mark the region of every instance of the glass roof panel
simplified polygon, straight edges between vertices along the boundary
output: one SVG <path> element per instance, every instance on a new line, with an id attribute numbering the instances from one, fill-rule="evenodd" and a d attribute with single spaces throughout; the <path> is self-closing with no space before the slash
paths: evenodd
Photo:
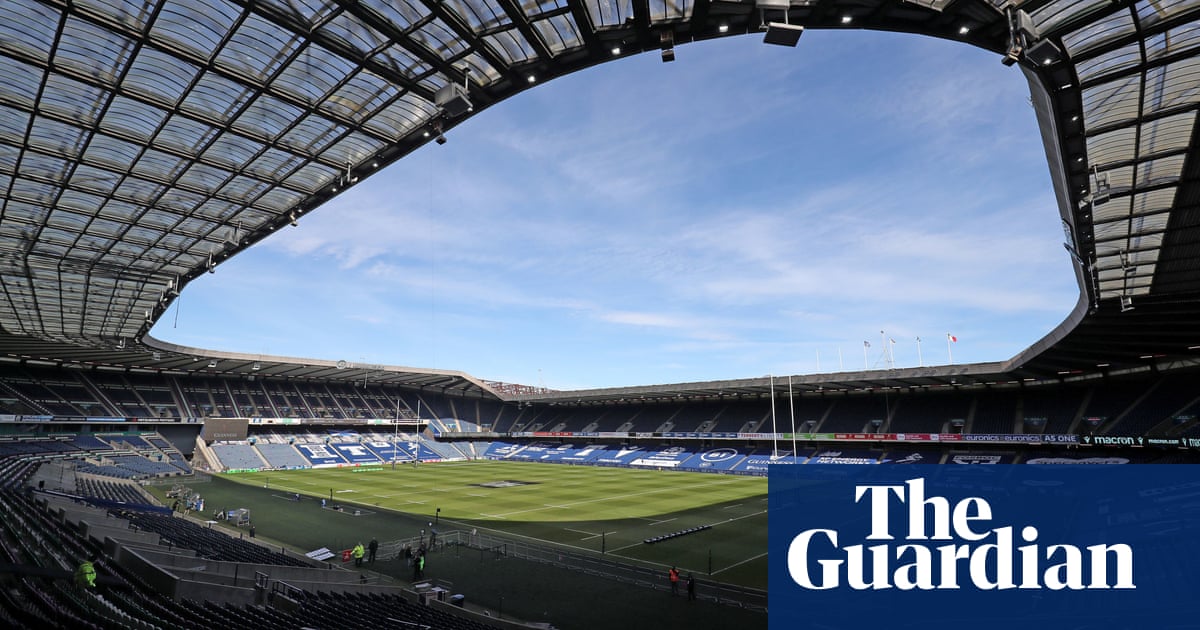
<path id="1" fill-rule="evenodd" d="M 193 163 L 177 182 L 177 185 L 206 194 L 212 194 L 217 190 L 234 174 L 230 171 L 199 163 Z"/>
<path id="2" fill-rule="evenodd" d="M 278 149 L 270 148 L 257 157 L 252 164 L 245 169 L 247 173 L 264 180 L 279 181 L 299 166 L 303 161 L 302 157 Z"/>
<path id="3" fill-rule="evenodd" d="M 274 89 L 299 101 L 311 105 L 320 100 L 348 76 L 354 72 L 355 66 L 346 60 L 314 46 L 303 51 L 294 62 L 288 65 L 272 83 Z"/>
<path id="4" fill-rule="evenodd" d="M 443 6 L 459 17 L 461 21 L 477 34 L 485 30 L 500 26 L 512 24 L 501 7 L 497 4 L 491 4 L 478 0 L 445 0 Z"/>
<path id="5" fill-rule="evenodd" d="M 259 0 L 260 3 L 273 7 L 296 20 L 308 23 L 311 27 L 327 19 L 327 17 L 336 11 L 340 10 L 336 0 Z"/>
<path id="6" fill-rule="evenodd" d="M 434 18 L 411 34 L 412 39 L 420 43 L 443 59 L 448 60 L 466 50 L 464 43 L 457 38 L 452 30 L 440 18 Z"/>
<path id="7" fill-rule="evenodd" d="M 29 113 L 0 105 L 0 142 L 6 142 L 12 145 L 21 146 L 24 142 L 24 138 L 29 122 Z"/>
<path id="8" fill-rule="evenodd" d="M 240 170 L 256 157 L 259 146 L 244 141 L 233 134 L 224 134 L 214 140 L 202 156 L 203 160 L 208 163 L 218 165 L 231 170 Z"/>
<path id="9" fill-rule="evenodd" d="M 30 203 L 52 205 L 59 190 L 59 188 L 53 185 L 26 179 L 19 178 L 14 181 L 11 191 L 11 196 Z M 35 154 L 27 154 L 22 164 L 22 174 L 30 170 L 42 177 L 48 171 L 44 169 L 54 169 L 50 172 L 57 171 L 56 175 L 66 168 L 66 163 L 60 160 L 56 163 L 52 158 Z"/>
<path id="10" fill-rule="evenodd" d="M 230 40 L 217 56 L 216 63 L 218 67 L 235 73 L 239 76 L 248 78 L 255 84 L 262 84 L 280 68 L 302 43 L 302 39 L 252 13 L 237 29 Z"/>
<path id="11" fill-rule="evenodd" d="M 368 9 L 385 20 L 392 23 L 400 30 L 406 30 L 416 23 L 424 19 L 429 12 L 425 6 L 414 0 L 368 0 L 364 2 Z"/>
<path id="12" fill-rule="evenodd" d="M 302 201 L 304 197 L 302 193 L 291 191 L 285 188 L 277 187 L 271 190 L 258 199 L 254 206 L 259 208 L 273 210 L 277 212 L 294 207 Z"/>
<path id="13" fill-rule="evenodd" d="M 242 176 L 234 176 L 221 190 L 221 196 L 228 199 L 241 199 L 253 201 L 268 188 L 268 184 L 260 180 Z"/>
<path id="14" fill-rule="evenodd" d="M 80 12 L 120 25 L 130 30 L 142 32 L 157 3 L 152 0 L 81 0 L 73 0 L 73 4 Z"/>
<path id="15" fill-rule="evenodd" d="M 32 65 L 16 64 L 0 65 L 0 82 L 3 98 L 7 103 L 25 110 L 31 110 L 34 105 L 34 99 L 39 90 L 45 73 L 40 69 Z M 4 37 L 0 33 L 0 46 Z"/>
<path id="16" fill-rule="evenodd" d="M 567 50 L 578 48 L 583 45 L 582 38 L 576 28 L 574 20 L 565 15 L 557 15 L 550 18 L 534 22 L 533 26 L 546 47 L 554 53 L 559 54 Z"/>
<path id="17" fill-rule="evenodd" d="M 1186 155 L 1180 154 L 1141 163 L 1138 168 L 1138 186 L 1142 187 L 1162 184 L 1170 182 L 1177 182 L 1182 174 Z"/>
<path id="18" fill-rule="evenodd" d="M 1087 82 L 1094 78 L 1114 72 L 1133 67 L 1140 63 L 1142 58 L 1140 44 L 1136 42 L 1090 59 L 1086 59 L 1076 65 L 1076 72 L 1081 82 Z"/>
<path id="19" fill-rule="evenodd" d="M 52 7 L 34 0 L 7 0 L 0 4 L 0 51 L 4 51 L 19 57 L 28 57 L 43 62 L 48 61 L 51 44 L 54 40 L 60 18 L 59 12 Z"/>
<path id="20" fill-rule="evenodd" d="M 85 153 L 85 159 L 89 161 L 116 171 L 128 171 L 143 151 L 141 147 L 135 144 L 127 142 L 105 134 L 95 134 Z"/>
<path id="21" fill-rule="evenodd" d="M 102 194 L 106 196 L 116 188 L 116 182 L 120 181 L 121 175 L 114 173 L 110 170 L 93 167 L 88 164 L 79 163 L 71 176 L 71 187 L 97 194 Z"/>
<path id="22" fill-rule="evenodd" d="M 382 51 L 373 59 L 395 72 L 411 79 L 415 79 L 431 70 L 430 66 L 421 61 L 415 56 L 399 45 L 393 45 Z"/>
<path id="23" fill-rule="evenodd" d="M 1143 158 L 1166 152 L 1182 150 L 1187 147 L 1192 135 L 1196 113 L 1191 111 L 1156 120 L 1149 121 L 1141 125 L 1141 134 L 1139 146 L 1139 154 Z"/>
<path id="24" fill-rule="evenodd" d="M 367 128 L 379 135 L 397 140 L 429 120 L 437 113 L 437 109 L 432 103 L 412 94 L 406 94 L 388 106 L 381 112 L 366 123 Z"/>
<path id="25" fill-rule="evenodd" d="M 692 11 L 693 3 L 688 0 L 649 0 L 650 21 L 653 23 L 658 23 L 670 21 L 676 21 L 690 18 Z"/>
<path id="26" fill-rule="evenodd" d="M 1145 99 L 1146 106 L 1144 113 L 1148 115 L 1163 110 L 1196 103 L 1200 100 L 1200 59 L 1185 59 L 1164 66 L 1150 69 L 1146 74 Z"/>
<path id="27" fill-rule="evenodd" d="M 1087 14 L 1097 9 L 1111 6 L 1110 0 L 1055 0 L 1032 12 L 1031 16 L 1039 31 L 1044 35 L 1065 22 Z"/>
<path id="28" fill-rule="evenodd" d="M 1133 214 L 1146 214 L 1171 208 L 1177 189 L 1173 186 L 1134 195 L 1132 209 Z"/>
<path id="29" fill-rule="evenodd" d="M 67 20 L 66 28 L 62 32 L 62 40 L 54 55 L 54 65 L 95 79 L 107 85 L 114 85 L 120 73 L 130 61 L 137 46 L 128 38 L 80 19 L 73 17 Z"/>
<path id="30" fill-rule="evenodd" d="M 273 141 L 286 131 L 289 126 L 303 115 L 302 110 L 268 94 L 262 94 L 234 121 L 232 127 L 253 137 L 268 141 Z"/>
<path id="31" fill-rule="evenodd" d="M 97 108 L 108 99 L 109 93 L 101 89 L 86 85 L 60 75 L 51 75 L 46 82 L 46 87 L 39 106 L 42 110 L 89 126 L 94 124 L 98 115 Z"/>
<path id="32" fill-rule="evenodd" d="M 310 114 L 300 119 L 277 143 L 281 147 L 299 153 L 314 157 L 347 131 L 346 127 L 335 123 L 318 114 Z"/>
<path id="33" fill-rule="evenodd" d="M 400 92 L 395 86 L 376 74 L 366 71 L 360 71 L 352 76 L 348 82 L 341 87 L 321 104 L 321 110 L 336 117 L 360 123 L 373 114 L 389 100 L 395 97 Z"/>
<path id="34" fill-rule="evenodd" d="M 181 109 L 198 117 L 219 124 L 227 124 L 234 116 L 252 97 L 253 91 L 249 88 L 210 71 L 205 71 L 181 103 Z"/>
<path id="35" fill-rule="evenodd" d="M 30 132 L 29 145 L 40 150 L 60 155 L 75 160 L 83 150 L 83 146 L 90 135 L 84 129 L 40 116 L 35 116 Z"/>
<path id="36" fill-rule="evenodd" d="M 521 10 L 527 17 L 532 18 L 540 14 L 569 6 L 565 0 L 520 0 L 520 6 Z"/>
<path id="37" fill-rule="evenodd" d="M 355 50 L 363 57 L 367 57 L 391 43 L 387 36 L 366 24 L 356 16 L 348 12 L 343 12 L 325 24 L 321 30 L 328 35 Z"/>
<path id="38" fill-rule="evenodd" d="M 104 203 L 104 198 L 99 196 L 80 191 L 70 190 L 64 190 L 60 196 L 57 204 L 56 209 L 70 209 L 88 213 L 89 217 L 96 212 Z"/>
<path id="39" fill-rule="evenodd" d="M 185 158 L 153 149 L 147 149 L 130 171 L 135 174 L 150 180 L 165 182 L 173 180 L 183 173 L 190 163 Z"/>
<path id="40" fill-rule="evenodd" d="M 328 153 L 337 156 L 346 156 L 349 163 L 356 166 L 383 150 L 386 145 L 382 142 L 361 133 L 351 132 L 328 149 Z"/>
<path id="41" fill-rule="evenodd" d="M 1082 97 L 1083 103 L 1085 128 L 1092 129 L 1130 120 L 1137 116 L 1138 110 L 1137 94 L 1140 87 L 1140 77 L 1134 76 L 1119 79 L 1083 90 Z"/>
<path id="42" fill-rule="evenodd" d="M 149 204 L 156 200 L 167 187 L 136 177 L 131 176 L 125 178 L 118 188 L 115 194 L 125 200 L 138 204 Z"/>
<path id="43" fill-rule="evenodd" d="M 1192 22 L 1167 31 L 1164 35 L 1155 36 L 1165 41 L 1161 47 L 1161 55 L 1178 53 L 1200 47 L 1200 22 Z"/>
<path id="44" fill-rule="evenodd" d="M 594 27 L 598 29 L 602 28 L 622 25 L 626 19 L 633 18 L 632 0 L 585 0 L 588 10 L 588 14 Z"/>
<path id="45" fill-rule="evenodd" d="M 174 50 L 184 52 L 194 59 L 207 60 L 224 39 L 230 27 L 242 12 L 236 7 L 221 0 L 193 0 L 186 2 L 175 0 L 165 2 L 151 30 L 151 37 L 157 42 L 164 43 Z"/>
<path id="46" fill-rule="evenodd" d="M 536 55 L 528 41 L 524 39 L 516 28 L 486 36 L 482 39 L 509 65 L 527 62 L 535 59 Z"/>
<path id="47" fill-rule="evenodd" d="M 226 221 L 235 215 L 238 208 L 237 204 L 219 199 L 208 199 L 196 207 L 191 214 L 195 216 L 207 218 L 216 221 Z"/>
<path id="48" fill-rule="evenodd" d="M 195 156 L 202 152 L 217 134 L 218 130 L 205 124 L 182 115 L 174 115 L 169 118 L 153 141 L 155 146 L 185 155 Z"/>
<path id="49" fill-rule="evenodd" d="M 167 116 L 167 112 L 154 107 L 150 107 L 124 97 L 118 96 L 113 99 L 99 124 L 100 130 L 133 142 L 148 143 Z"/>
<path id="50" fill-rule="evenodd" d="M 1064 35 L 1062 41 L 1069 55 L 1074 58 L 1082 53 L 1100 46 L 1116 38 L 1131 34 L 1136 30 L 1131 12 L 1127 10 L 1120 10 L 1105 19 L 1089 24 L 1073 32 Z"/>
<path id="51" fill-rule="evenodd" d="M 501 79 L 500 72 L 493 67 L 482 55 L 477 52 L 471 53 L 462 59 L 472 70 L 471 77 L 471 81 L 476 84 L 482 86 L 487 86 Z"/>
<path id="52" fill-rule="evenodd" d="M 174 107 L 180 99 L 182 94 L 192 83 L 200 71 L 200 67 L 151 48 L 142 48 L 139 52 L 122 83 L 124 89 L 143 98 L 167 107 Z"/>
<path id="53" fill-rule="evenodd" d="M 308 192 L 316 192 L 333 182 L 338 175 L 338 171 L 317 163 L 310 163 L 297 171 L 284 182 L 291 188 Z"/>
<path id="54" fill-rule="evenodd" d="M 1149 27 L 1161 21 L 1180 15 L 1187 10 L 1195 8 L 1195 0 L 1142 0 L 1137 3 L 1136 8 L 1139 20 L 1143 28 Z"/>

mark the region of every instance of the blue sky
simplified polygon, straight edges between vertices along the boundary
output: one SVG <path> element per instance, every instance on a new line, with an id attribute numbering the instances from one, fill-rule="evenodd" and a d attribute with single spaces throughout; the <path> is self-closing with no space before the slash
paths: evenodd
<path id="1" fill-rule="evenodd" d="M 615 61 L 538 86 L 476 115 L 448 133 L 447 145 L 430 144 L 189 285 L 151 333 L 159 339 L 200 348 L 465 371 L 481 378 L 566 389 L 671 383 L 887 367 L 880 336 L 893 340 L 896 367 L 918 365 L 918 336 L 924 365 L 948 363 L 946 333 L 955 333 L 954 363 L 1004 360 L 1026 348 L 1060 322 L 1076 302 L 1077 290 L 1024 77 L 993 54 L 946 41 L 887 33 L 808 31 L 795 49 L 764 45 L 759 34 L 677 47 L 677 61 L 664 65 L 655 53 Z"/>

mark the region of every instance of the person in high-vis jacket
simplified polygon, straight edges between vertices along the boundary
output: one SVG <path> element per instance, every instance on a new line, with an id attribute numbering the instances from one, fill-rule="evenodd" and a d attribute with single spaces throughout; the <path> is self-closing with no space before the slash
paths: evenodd
<path id="1" fill-rule="evenodd" d="M 92 589 L 95 587 L 96 571 L 94 564 L 97 558 L 93 556 L 80 564 L 77 568 L 74 575 L 75 582 L 78 587 L 86 589 Z"/>

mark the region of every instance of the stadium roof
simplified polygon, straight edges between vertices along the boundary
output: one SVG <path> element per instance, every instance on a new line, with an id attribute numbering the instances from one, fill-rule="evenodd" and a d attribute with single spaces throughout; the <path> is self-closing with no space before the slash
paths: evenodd
<path id="1" fill-rule="evenodd" d="M 1001 367 L 1015 376 L 1044 377 L 1186 360 L 1200 355 L 1200 170 L 1196 119 L 1200 96 L 1200 6 L 1195 0 L 763 0 L 753 2 L 650 0 L 117 0 L 5 0 L 0 6 L 0 321 L 8 346 L 63 347 L 129 366 L 129 353 L 176 352 L 145 335 L 186 284 L 478 112 L 539 83 L 613 58 L 673 48 L 695 40 L 760 32 L 771 23 L 816 28 L 859 28 L 901 31 L 965 41 L 1019 66 L 1029 80 L 1063 221 L 1065 244 L 1076 259 L 1081 300 L 1060 328 Z"/>

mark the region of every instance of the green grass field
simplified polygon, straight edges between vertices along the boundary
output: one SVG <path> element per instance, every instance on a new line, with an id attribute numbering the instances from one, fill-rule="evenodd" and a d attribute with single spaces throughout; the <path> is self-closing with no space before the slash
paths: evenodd
<path id="1" fill-rule="evenodd" d="M 663 579 L 658 590 L 564 568 L 453 547 L 431 555 L 426 576 L 450 582 L 474 602 L 527 621 L 546 621 L 563 630 L 605 630 L 616 627 L 654 627 L 660 630 L 765 629 L 766 614 L 705 601 L 691 602 L 665 593 L 667 567 L 674 565 L 697 576 L 702 595 L 713 581 L 765 589 L 767 578 L 766 478 L 534 463 L 477 461 L 473 462 L 386 466 L 371 470 L 343 468 L 220 475 L 192 487 L 206 499 L 206 511 L 249 507 L 259 538 L 302 552 L 324 547 L 339 551 L 375 537 L 382 542 L 413 538 L 437 517 L 440 532 L 475 529 L 544 546 L 564 546 L 583 554 L 651 567 Z M 382 557 L 369 570 L 403 584 L 412 578 L 403 561 Z M 705 524 L 713 528 L 653 545 L 642 544 L 642 539 Z M 341 512 L 321 508 L 320 499 L 349 508 Z M 223 523 L 235 536 L 247 533 Z M 151 488 L 162 499 L 166 486 Z M 291 500 L 299 492 L 304 500 Z"/>
<path id="2" fill-rule="evenodd" d="M 478 461 L 470 462 L 385 466 L 381 470 L 329 469 L 248 473 L 226 476 L 232 480 L 283 494 L 296 493 L 349 506 L 402 512 L 427 521 L 438 518 L 442 530 L 471 528 L 598 552 L 603 548 L 611 556 L 678 567 L 708 576 L 712 556 L 711 579 L 765 590 L 767 540 L 766 479 L 754 477 L 512 462 Z M 701 525 L 713 525 L 712 529 L 653 545 L 642 544 L 644 539 Z M 398 532 L 381 540 L 410 537 L 418 532 Z"/>

